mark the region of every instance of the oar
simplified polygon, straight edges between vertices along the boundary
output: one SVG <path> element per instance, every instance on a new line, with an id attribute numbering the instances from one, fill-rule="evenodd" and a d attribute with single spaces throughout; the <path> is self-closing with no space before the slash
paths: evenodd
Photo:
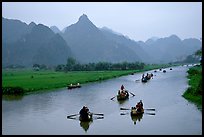
<path id="1" fill-rule="evenodd" d="M 126 108 L 120 108 L 120 110 L 130 110 L 132 109 Z M 150 108 L 148 109 L 143 109 L 146 110 L 151 110 L 155 111 L 155 109 L 154 108 Z"/>
<path id="2" fill-rule="evenodd" d="M 155 113 L 148 113 L 144 112 L 144 114 L 153 115 L 155 115 Z M 126 115 L 130 113 L 128 113 L 120 113 L 120 115 Z"/>
<path id="3" fill-rule="evenodd" d="M 130 110 L 132 109 L 126 108 L 120 108 L 120 110 Z"/>
<path id="4" fill-rule="evenodd" d="M 78 118 L 74 117 L 76 118 L 68 117 L 67 118 L 67 119 L 71 119 L 78 120 Z"/>
<path id="5" fill-rule="evenodd" d="M 145 114 L 151 115 L 155 115 L 155 113 L 146 113 L 145 111 Z"/>
<path id="6" fill-rule="evenodd" d="M 130 113 L 120 113 L 120 115 L 125 115 Z"/>
<path id="7" fill-rule="evenodd" d="M 104 116 L 104 114 L 92 113 L 90 114 L 97 115 Z"/>
<path id="8" fill-rule="evenodd" d="M 131 93 L 134 97 L 135 95 L 129 91 L 127 92 Z"/>
<path id="9" fill-rule="evenodd" d="M 155 109 L 154 108 L 150 108 L 148 109 L 143 109 L 146 110 L 151 110 L 155 111 Z"/>
<path id="10" fill-rule="evenodd" d="M 67 116 L 67 118 L 68 118 L 79 115 L 80 114 L 75 114 Z"/>
<path id="11" fill-rule="evenodd" d="M 111 100 L 117 96 L 117 95 L 113 97 L 112 96 Z"/>
<path id="12" fill-rule="evenodd" d="M 103 119 L 105 117 L 96 117 L 98 118 L 94 118 L 97 119 Z"/>

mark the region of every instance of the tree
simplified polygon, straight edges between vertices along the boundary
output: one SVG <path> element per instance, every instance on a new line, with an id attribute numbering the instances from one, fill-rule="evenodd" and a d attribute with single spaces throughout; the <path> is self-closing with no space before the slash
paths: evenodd
<path id="1" fill-rule="evenodd" d="M 68 71 L 72 71 L 75 64 L 76 64 L 76 60 L 74 58 L 70 57 L 67 59 L 67 63 L 65 68 L 67 72 Z"/>

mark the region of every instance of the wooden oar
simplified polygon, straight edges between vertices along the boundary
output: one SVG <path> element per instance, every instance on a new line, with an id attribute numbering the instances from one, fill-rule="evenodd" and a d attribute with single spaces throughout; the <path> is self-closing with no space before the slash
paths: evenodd
<path id="1" fill-rule="evenodd" d="M 155 115 L 155 113 L 148 113 L 144 112 L 144 114 L 153 115 Z M 126 115 L 130 113 L 128 113 L 120 113 L 120 115 Z"/>
<path id="2" fill-rule="evenodd" d="M 103 119 L 105 117 L 96 117 L 98 118 L 94 118 L 97 119 Z"/>
<path id="3" fill-rule="evenodd" d="M 134 96 L 136 96 L 134 94 L 129 91 L 128 92 Z"/>
<path id="4" fill-rule="evenodd" d="M 155 111 L 155 109 L 153 108 L 149 108 L 147 109 L 143 109 L 146 110 L 151 110 Z"/>
<path id="5" fill-rule="evenodd" d="M 120 108 L 120 110 L 130 110 L 132 109 L 126 108 Z"/>
<path id="6" fill-rule="evenodd" d="M 120 115 L 125 115 L 130 113 L 120 113 Z"/>
<path id="7" fill-rule="evenodd" d="M 130 110 L 132 109 L 126 108 L 120 108 L 120 110 Z M 156 109 L 152 108 L 147 109 L 149 108 L 143 110 L 151 110 L 156 111 L 154 110 Z"/>
<path id="8" fill-rule="evenodd" d="M 104 114 L 92 113 L 90 114 L 97 115 L 104 116 Z"/>
<path id="9" fill-rule="evenodd" d="M 145 114 L 151 115 L 155 115 L 155 113 L 146 113 L 145 111 Z"/>
<path id="10" fill-rule="evenodd" d="M 79 120 L 79 119 L 75 117 L 76 118 L 71 117 L 67 117 L 67 119 L 70 119 Z"/>
<path id="11" fill-rule="evenodd" d="M 68 118 L 79 115 L 80 114 L 75 114 L 67 116 L 67 118 Z"/>
<path id="12" fill-rule="evenodd" d="M 113 97 L 112 96 L 111 100 L 117 96 L 117 95 Z"/>

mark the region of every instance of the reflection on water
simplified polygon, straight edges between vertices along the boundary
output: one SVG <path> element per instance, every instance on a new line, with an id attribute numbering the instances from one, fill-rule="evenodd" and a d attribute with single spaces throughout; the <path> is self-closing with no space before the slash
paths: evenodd
<path id="1" fill-rule="evenodd" d="M 143 116 L 143 114 L 139 114 L 141 115 L 131 115 L 131 118 L 134 124 L 136 125 L 136 122 L 139 121 L 140 122 Z"/>
<path id="2" fill-rule="evenodd" d="M 24 95 L 4 95 L 3 94 L 2 99 L 7 101 L 18 100 L 22 100 L 23 96 Z"/>
<path id="3" fill-rule="evenodd" d="M 80 121 L 80 125 L 84 130 L 86 133 L 87 131 L 89 128 L 89 127 L 93 121 L 94 120 L 89 120 L 91 121 Z"/>
<path id="4" fill-rule="evenodd" d="M 123 104 L 130 99 L 125 99 L 127 100 L 118 100 L 116 101 L 120 104 Z"/>

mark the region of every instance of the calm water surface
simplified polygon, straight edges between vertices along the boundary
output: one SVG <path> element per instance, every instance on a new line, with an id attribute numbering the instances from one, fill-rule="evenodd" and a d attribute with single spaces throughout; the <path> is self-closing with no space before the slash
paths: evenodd
<path id="1" fill-rule="evenodd" d="M 88 134 L 95 135 L 161 135 L 159 134 L 168 135 L 202 135 L 202 112 L 193 104 L 187 101 L 181 96 L 188 86 L 187 84 L 188 80 L 186 77 L 187 75 L 187 71 L 189 67 L 184 66 L 174 67 L 170 70 L 166 67 L 166 74 L 158 70 L 157 72 L 149 71 L 144 73 L 153 73 L 155 77 L 146 83 L 144 83 L 135 80 L 141 79 L 142 73 L 138 73 L 109 80 L 82 85 L 82 87 L 77 89 L 68 90 L 65 88 L 46 93 L 28 95 L 12 100 L 2 100 L 2 135 L 12 134 L 19 135 L 25 134 L 38 135 L 77 135 L 81 134 L 88 135 Z M 104 114 L 104 118 L 95 120 L 87 123 L 82 123 L 78 120 L 71 119 L 67 119 L 67 115 L 77 114 L 84 104 L 88 106 L 91 112 Z M 141 99 L 143 100 L 144 108 L 155 108 L 157 111 L 146 111 L 144 112 L 155 113 L 155 115 L 144 114 L 140 117 L 132 118 L 129 113 L 129 110 L 120 110 L 120 107 L 130 108 L 136 104 Z M 128 90 L 137 96 L 132 97 L 130 93 L 130 98 L 124 102 L 119 102 L 115 99 L 109 100 L 117 94 L 117 91 L 120 87 L 122 83 L 127 90 Z M 120 113 L 128 113 L 125 115 L 120 115 Z"/>

